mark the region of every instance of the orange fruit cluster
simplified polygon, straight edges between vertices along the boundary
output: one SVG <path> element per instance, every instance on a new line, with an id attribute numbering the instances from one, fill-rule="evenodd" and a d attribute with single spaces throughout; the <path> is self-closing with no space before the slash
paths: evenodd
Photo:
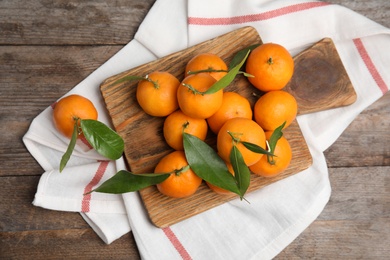
<path id="1" fill-rule="evenodd" d="M 227 74 L 228 66 L 218 55 L 207 53 L 198 54 L 187 63 L 184 73 L 184 79 L 180 81 L 167 72 L 153 72 L 148 77 L 159 83 L 159 89 L 149 81 L 141 80 L 138 85 L 137 92 L 137 100 L 146 113 L 155 116 L 164 116 L 163 134 L 167 144 L 175 150 L 162 158 L 155 169 L 155 173 L 172 172 L 169 178 L 157 185 L 159 191 L 168 196 L 176 198 L 182 198 L 194 194 L 202 181 L 191 169 L 186 168 L 187 163 L 183 149 L 183 132 L 189 133 L 205 141 L 207 134 L 215 134 L 217 152 L 226 163 L 230 172 L 234 175 L 229 157 L 234 144 L 241 153 L 245 163 L 253 173 L 266 177 L 272 177 L 284 171 L 288 166 L 292 158 L 291 146 L 285 137 L 280 138 L 276 145 L 273 156 L 264 155 L 250 151 L 240 142 L 245 141 L 255 144 L 265 149 L 269 149 L 267 144 L 274 130 L 285 122 L 287 128 L 295 118 L 297 113 L 297 103 L 294 97 L 283 89 L 293 75 L 294 65 L 292 57 L 283 46 L 271 43 L 267 43 L 259 46 L 250 53 L 246 63 L 245 71 L 251 75 L 248 79 L 251 84 L 264 92 L 252 108 L 248 99 L 238 93 L 221 90 L 211 94 L 205 92 L 217 81 Z M 207 183 L 212 190 L 220 194 L 230 193 L 218 187 Z"/>

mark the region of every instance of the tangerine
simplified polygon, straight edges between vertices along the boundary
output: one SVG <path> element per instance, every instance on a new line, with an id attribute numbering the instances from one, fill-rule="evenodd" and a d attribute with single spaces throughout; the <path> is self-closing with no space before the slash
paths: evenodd
<path id="1" fill-rule="evenodd" d="M 218 134 L 218 131 L 227 120 L 232 118 L 239 117 L 251 119 L 253 114 L 251 106 L 249 102 L 246 98 L 235 92 L 223 92 L 223 99 L 222 104 L 218 111 L 211 116 L 212 117 L 207 118 L 207 122 L 211 130 L 216 134 Z"/>
<path id="2" fill-rule="evenodd" d="M 191 117 L 205 119 L 211 116 L 219 109 L 222 104 L 223 96 L 223 90 L 220 90 L 214 93 L 208 94 L 203 93 L 208 90 L 216 81 L 213 77 L 206 73 L 200 73 L 198 74 L 193 74 L 186 77 L 182 82 L 178 88 L 177 93 L 177 97 L 180 109 L 184 112 L 183 113 Z"/>
<path id="3" fill-rule="evenodd" d="M 250 53 L 246 62 L 246 72 L 252 75 L 254 77 L 248 77 L 248 79 L 252 85 L 260 90 L 265 92 L 273 90 L 279 90 L 285 87 L 292 77 L 294 70 L 294 60 L 286 48 L 281 45 L 274 43 L 266 43 L 257 47 Z"/>
<path id="4" fill-rule="evenodd" d="M 177 91 L 180 81 L 176 77 L 171 74 L 167 72 L 156 71 L 147 75 L 146 79 L 139 81 L 137 86 L 136 95 L 137 102 L 146 113 L 152 116 L 161 117 L 167 116 L 178 108 L 178 104 L 176 95 Z"/>
<path id="5" fill-rule="evenodd" d="M 183 143 L 183 132 L 191 134 L 197 137 L 202 140 L 205 140 L 208 131 L 208 127 L 207 123 L 205 119 L 199 119 L 190 117 L 186 115 L 180 110 L 177 110 L 171 114 L 165 119 L 163 127 L 163 134 L 166 141 L 169 146 L 176 150 L 184 150 Z"/>
<path id="6" fill-rule="evenodd" d="M 163 194 L 170 197 L 177 198 L 182 198 L 190 196 L 196 192 L 202 181 L 202 179 L 196 175 L 193 171 L 189 166 L 183 151 L 175 151 L 165 156 L 160 160 L 155 168 L 155 173 L 168 173 L 172 172 L 168 178 L 162 182 L 156 185 L 158 190 Z"/>
<path id="7" fill-rule="evenodd" d="M 254 173 L 261 176 L 266 177 L 272 177 L 277 175 L 284 171 L 289 165 L 291 161 L 292 157 L 292 152 L 291 147 L 287 139 L 283 135 L 277 142 L 273 153 L 275 156 L 264 155 L 258 162 L 248 167 Z M 265 134 L 268 141 L 274 131 L 266 131 Z"/>
<path id="8" fill-rule="evenodd" d="M 257 123 L 250 119 L 244 118 L 232 118 L 227 121 L 221 128 L 217 136 L 217 149 L 220 156 L 225 162 L 230 162 L 230 155 L 233 145 L 235 145 L 241 153 L 243 157 L 245 164 L 249 166 L 257 162 L 264 155 L 262 154 L 253 152 L 246 148 L 241 142 L 245 141 L 259 146 L 265 149 L 266 145 L 265 133 L 261 127 Z"/>
<path id="9" fill-rule="evenodd" d="M 221 79 L 222 77 L 226 75 L 228 70 L 228 66 L 226 64 L 218 55 L 210 53 L 202 53 L 193 57 L 187 64 L 185 70 L 185 77 L 189 75 L 190 72 L 201 71 L 205 72 L 209 74 L 217 80 Z"/>
<path id="10" fill-rule="evenodd" d="M 276 91 L 270 91 L 261 96 L 256 102 L 254 108 L 254 119 L 265 131 L 270 130 L 274 130 L 285 122 L 286 122 L 284 128 L 288 127 L 296 117 L 298 107 L 297 102 L 294 96 L 287 92 L 282 90 L 278 90 Z"/>
<path id="11" fill-rule="evenodd" d="M 65 136 L 71 138 L 73 133 L 76 120 L 78 121 L 78 128 L 80 132 L 80 119 L 90 119 L 97 120 L 98 116 L 98 113 L 93 103 L 88 99 L 80 95 L 72 94 L 61 99 L 54 105 L 53 112 L 53 118 L 54 124 L 57 130 Z M 82 135 L 81 131 L 78 136 L 78 137 Z"/>

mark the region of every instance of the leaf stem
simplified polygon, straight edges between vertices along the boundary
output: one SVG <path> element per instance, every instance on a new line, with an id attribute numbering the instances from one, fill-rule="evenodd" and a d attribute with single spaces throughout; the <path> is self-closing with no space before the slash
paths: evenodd
<path id="1" fill-rule="evenodd" d="M 193 71 L 188 71 L 187 74 L 189 75 L 201 73 L 206 72 L 228 72 L 228 70 L 217 70 L 210 68 L 206 69 Z"/>

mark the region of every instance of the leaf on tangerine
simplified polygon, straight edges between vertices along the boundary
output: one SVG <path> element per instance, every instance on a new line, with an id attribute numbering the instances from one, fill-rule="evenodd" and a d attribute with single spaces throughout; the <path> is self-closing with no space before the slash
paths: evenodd
<path id="1" fill-rule="evenodd" d="M 214 185 L 242 196 L 237 186 L 235 178 L 229 171 L 226 164 L 214 150 L 206 143 L 195 136 L 187 133 L 183 133 L 183 141 L 186 158 L 190 166 L 195 173 L 197 175 L 204 180 Z"/>
<path id="2" fill-rule="evenodd" d="M 243 58 L 242 58 L 241 62 L 234 67 L 225 75 L 219 80 L 212 85 L 207 91 L 201 93 L 204 94 L 212 94 L 217 92 L 222 89 L 226 87 L 234 80 L 236 76 L 239 72 L 239 70 L 242 66 L 246 60 L 249 54 L 249 50 Z"/>
<path id="3" fill-rule="evenodd" d="M 234 176 L 237 182 L 238 187 L 240 191 L 240 196 L 242 200 L 250 184 L 250 171 L 247 165 L 246 165 L 242 155 L 238 148 L 234 145 L 232 148 L 230 155 L 230 161 L 234 170 Z"/>

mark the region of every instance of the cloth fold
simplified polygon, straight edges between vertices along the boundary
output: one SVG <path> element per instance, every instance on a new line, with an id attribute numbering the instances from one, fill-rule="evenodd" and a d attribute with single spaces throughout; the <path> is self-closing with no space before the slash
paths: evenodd
<path id="1" fill-rule="evenodd" d="M 294 55 L 325 37 L 332 38 L 357 94 L 357 101 L 350 106 L 299 116 L 297 119 L 313 158 L 313 165 L 308 169 L 247 195 L 250 204 L 236 199 L 164 229 L 160 229 L 152 225 L 137 192 L 116 195 L 93 193 L 87 198 L 81 195 L 125 167 L 123 159 L 116 161 L 106 161 L 95 153 L 79 144 L 66 172 L 58 173 L 59 158 L 66 149 L 66 142 L 54 130 L 51 120 L 51 107 L 44 110 L 32 123 L 23 140 L 29 151 L 44 169 L 33 204 L 45 208 L 80 212 L 84 218 L 106 243 L 110 243 L 131 229 L 134 235 L 142 258 L 147 259 L 270 259 L 280 252 L 317 218 L 329 199 L 331 192 L 326 163 L 323 153 L 342 133 L 357 115 L 389 90 L 390 76 L 385 69 L 390 67 L 390 30 L 346 8 L 320 1 L 286 0 L 227 0 L 222 2 L 217 0 L 195 0 L 167 1 L 157 0 L 142 23 L 133 40 L 114 56 L 68 93 L 78 93 L 91 99 L 98 108 L 100 121 L 110 125 L 110 120 L 99 90 L 100 83 L 107 77 L 244 26 L 254 26 L 264 42 L 275 42 L 283 45 Z"/>

